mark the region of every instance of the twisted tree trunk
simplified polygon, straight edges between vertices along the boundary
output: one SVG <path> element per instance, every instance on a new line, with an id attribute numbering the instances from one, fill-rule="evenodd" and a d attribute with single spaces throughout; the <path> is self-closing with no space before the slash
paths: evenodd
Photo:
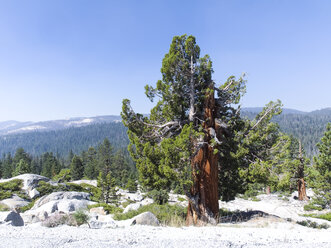
<path id="1" fill-rule="evenodd" d="M 203 127 L 205 132 L 204 143 L 205 145 L 201 147 L 191 161 L 193 180 L 193 185 L 190 192 L 190 196 L 186 221 L 187 225 L 204 225 L 208 223 L 217 225 L 219 212 L 218 195 L 218 155 L 214 153 L 214 149 L 210 144 L 212 137 L 211 133 L 214 134 L 217 129 L 215 125 L 215 118 L 214 114 L 215 110 L 215 106 L 214 93 L 209 93 L 205 101 L 204 114 L 204 122 Z"/>

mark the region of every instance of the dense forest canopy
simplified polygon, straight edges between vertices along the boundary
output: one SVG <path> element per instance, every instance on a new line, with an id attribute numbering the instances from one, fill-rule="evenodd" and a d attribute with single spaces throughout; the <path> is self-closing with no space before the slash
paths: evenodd
<path id="1" fill-rule="evenodd" d="M 56 130 L 44 132 L 37 131 L 33 132 L 0 136 L 0 154 L 11 152 L 10 153 L 14 154 L 18 148 L 22 147 L 27 152 L 32 155 L 40 155 L 46 152 L 51 152 L 63 158 L 67 156 L 71 150 L 75 153 L 80 153 L 84 150 L 86 150 L 91 146 L 96 146 L 106 138 L 109 139 L 115 150 L 125 148 L 128 144 L 128 140 L 126 132 L 127 130 L 122 123 L 114 122 L 106 123 L 95 124 L 83 127 L 74 127 L 61 130 Z"/>

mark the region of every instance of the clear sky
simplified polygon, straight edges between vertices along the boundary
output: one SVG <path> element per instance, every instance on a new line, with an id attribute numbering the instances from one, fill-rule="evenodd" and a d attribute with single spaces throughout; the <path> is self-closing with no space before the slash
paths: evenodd
<path id="1" fill-rule="evenodd" d="M 243 100 L 243 107 L 262 106 L 271 100 L 280 99 L 286 108 L 310 111 L 331 106 L 331 1 L 315 0 L 230 0 L 224 1 L 164 0 L 108 1 L 72 0 L 28 0 L 0 0 L 0 120 L 38 121 L 83 116 L 120 114 L 122 98 L 129 98 L 137 112 L 148 113 L 152 105 L 144 94 L 144 85 L 149 84 L 154 85 L 161 76 L 160 71 L 162 58 L 168 50 L 173 35 L 191 34 L 195 36 L 201 49 L 201 55 L 209 54 L 213 62 L 215 82 L 223 83 L 229 75 L 240 76 L 242 72 L 247 73 L 247 93 Z"/>

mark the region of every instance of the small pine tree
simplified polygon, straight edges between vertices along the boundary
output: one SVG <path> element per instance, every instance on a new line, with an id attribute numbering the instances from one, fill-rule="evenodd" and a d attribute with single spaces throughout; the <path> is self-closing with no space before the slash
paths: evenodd
<path id="1" fill-rule="evenodd" d="M 22 158 L 16 166 L 15 173 L 14 171 L 13 176 L 22 175 L 20 174 L 30 173 L 30 168 L 28 162 L 23 159 Z"/>
<path id="2" fill-rule="evenodd" d="M 70 166 L 70 170 L 71 176 L 73 180 L 78 180 L 82 178 L 83 177 L 84 169 L 83 164 L 79 156 L 75 155 L 74 156 Z"/>
<path id="3" fill-rule="evenodd" d="M 136 192 L 137 190 L 137 184 L 134 180 L 130 178 L 127 183 L 126 188 L 129 192 Z"/>
<path id="4" fill-rule="evenodd" d="M 109 203 L 111 198 L 115 198 L 116 196 L 115 186 L 115 182 L 114 178 L 111 177 L 111 172 L 107 172 L 109 173 L 105 175 L 103 172 L 100 172 L 97 181 L 97 185 L 100 190 L 101 188 L 101 192 L 99 197 L 100 201 L 107 203 Z"/>

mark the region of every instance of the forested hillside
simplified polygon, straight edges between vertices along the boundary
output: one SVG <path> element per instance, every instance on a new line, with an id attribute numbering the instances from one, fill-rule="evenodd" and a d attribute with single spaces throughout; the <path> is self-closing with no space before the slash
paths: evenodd
<path id="1" fill-rule="evenodd" d="M 113 146 L 115 150 L 119 148 L 125 148 L 128 144 L 128 140 L 125 128 L 122 123 L 116 122 L 110 122 L 108 123 L 99 123 L 81 127 L 73 127 L 61 130 L 45 131 L 35 131 L 27 133 L 15 134 L 0 136 L 0 154 L 11 152 L 10 153 L 14 154 L 17 148 L 21 147 L 30 154 L 35 155 L 40 155 L 46 152 L 52 152 L 62 157 L 66 157 L 71 149 L 75 153 L 79 153 L 91 146 L 95 146 L 101 142 L 104 138 L 108 138 Z M 282 114 L 273 118 L 273 121 L 279 124 L 282 131 L 295 137 L 300 139 L 308 156 L 311 157 L 317 153 L 316 145 L 319 141 L 325 131 L 327 123 L 331 121 L 331 108 L 310 112 L 304 112 L 288 109 L 284 109 Z M 252 119 L 263 109 L 261 108 L 243 108 L 242 115 Z"/>
<path id="2" fill-rule="evenodd" d="M 126 148 L 128 141 L 126 130 L 122 123 L 114 122 L 106 123 L 95 124 L 83 127 L 74 127 L 62 130 L 43 132 L 34 132 L 19 134 L 8 135 L 0 137 L 0 150 L 1 154 L 11 152 L 13 155 L 18 148 L 22 148 L 31 155 L 40 155 L 46 152 L 52 152 L 61 157 L 66 157 L 71 150 L 77 154 L 84 150 L 86 150 L 92 146 L 96 146 L 106 138 L 108 138 L 115 150 L 122 148 Z"/>
<path id="3" fill-rule="evenodd" d="M 316 145 L 320 140 L 324 132 L 325 132 L 327 123 L 331 121 L 331 108 L 324 109 L 310 112 L 303 112 L 295 110 L 288 109 L 284 109 L 282 114 L 273 118 L 272 121 L 278 123 L 282 131 L 290 135 L 292 135 L 300 140 L 305 150 L 307 155 L 310 157 L 317 154 L 318 151 Z M 252 120 L 260 110 L 261 112 L 261 108 L 243 108 L 242 115 L 247 117 Z"/>

